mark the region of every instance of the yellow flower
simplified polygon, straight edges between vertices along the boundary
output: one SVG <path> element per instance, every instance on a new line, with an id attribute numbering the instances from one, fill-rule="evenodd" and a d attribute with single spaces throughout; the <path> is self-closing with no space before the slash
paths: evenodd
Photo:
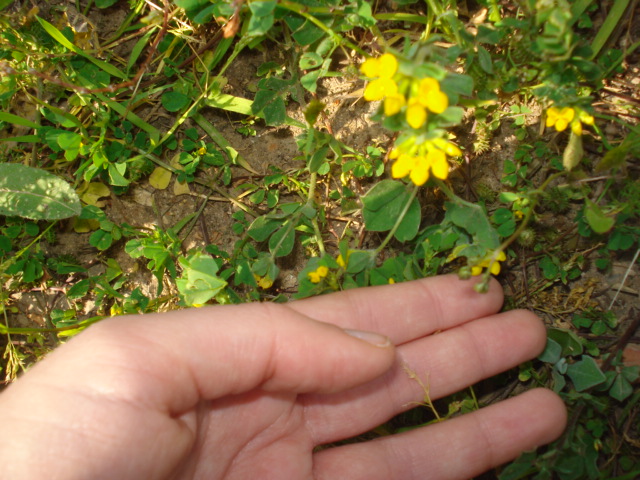
<path id="1" fill-rule="evenodd" d="M 564 107 L 560 109 L 556 107 L 550 107 L 547 111 L 546 127 L 556 126 L 555 127 L 557 131 L 564 131 L 569 125 L 574 135 L 582 135 L 583 131 L 582 124 L 591 125 L 595 124 L 593 116 L 578 108 Z"/>
<path id="2" fill-rule="evenodd" d="M 382 100 L 386 96 L 397 95 L 398 89 L 397 85 L 393 79 L 385 78 L 377 78 L 369 83 L 366 88 L 364 94 L 365 101 L 375 101 Z"/>
<path id="3" fill-rule="evenodd" d="M 389 278 L 388 280 L 388 284 L 395 284 L 396 282 L 394 278 Z"/>
<path id="4" fill-rule="evenodd" d="M 504 251 L 500 251 L 497 257 L 493 260 L 493 253 L 484 258 L 481 262 L 476 265 L 471 267 L 471 274 L 474 276 L 480 275 L 485 268 L 490 268 L 490 272 L 494 275 L 498 275 L 501 271 L 501 267 L 499 262 L 506 261 L 506 256 Z"/>
<path id="5" fill-rule="evenodd" d="M 341 254 L 337 257 L 336 261 L 341 268 L 345 268 L 346 266 L 346 264 Z"/>
<path id="6" fill-rule="evenodd" d="M 441 138 L 432 139 L 432 143 L 449 156 L 456 157 L 462 155 L 462 152 L 458 146 L 452 142 Z"/>
<path id="7" fill-rule="evenodd" d="M 409 124 L 412 128 L 417 129 L 421 127 L 425 122 L 427 118 L 427 111 L 417 98 L 411 98 L 408 103 L 406 114 L 406 119 Z"/>
<path id="8" fill-rule="evenodd" d="M 578 115 L 579 121 L 587 125 L 593 125 L 594 123 L 594 117 L 591 115 L 582 110 L 580 110 Z"/>
<path id="9" fill-rule="evenodd" d="M 265 290 L 270 289 L 273 284 L 274 283 L 272 279 L 267 276 L 263 277 L 261 277 L 258 275 L 254 274 L 254 277 L 259 287 Z"/>
<path id="10" fill-rule="evenodd" d="M 557 131 L 562 131 L 566 129 L 570 122 L 574 119 L 575 115 L 575 110 L 570 107 L 564 107 L 560 109 L 556 107 L 550 107 L 547 111 L 546 126 L 550 127 L 554 126 Z"/>
<path id="11" fill-rule="evenodd" d="M 439 149 L 435 149 L 430 151 L 427 155 L 428 162 L 431 168 L 433 175 L 438 178 L 442 180 L 446 179 L 448 175 L 449 167 L 446 157 L 445 152 Z"/>
<path id="12" fill-rule="evenodd" d="M 442 180 L 447 178 L 449 170 L 449 165 L 447 161 L 447 155 L 454 156 L 458 156 L 462 154 L 460 150 L 456 145 L 449 141 L 444 139 L 433 139 L 416 146 L 414 141 L 410 141 L 404 142 L 401 146 L 394 148 L 389 155 L 389 159 L 396 160 L 392 166 L 391 174 L 395 178 L 402 178 L 408 175 L 414 184 L 420 186 L 424 184 L 429 178 L 431 174 L 435 177 Z"/>
<path id="13" fill-rule="evenodd" d="M 417 129 L 423 126 L 427 119 L 428 111 L 439 114 L 445 111 L 448 107 L 448 98 L 446 94 L 440 90 L 439 82 L 433 78 L 423 78 L 417 83 L 417 94 L 409 99 L 406 114 L 406 118 L 408 123 L 412 128 Z"/>
<path id="14" fill-rule="evenodd" d="M 594 121 L 594 117 L 581 110 L 578 110 L 576 117 L 571 123 L 571 128 L 573 132 L 577 135 L 582 135 L 582 123 L 589 125 L 593 125 Z"/>
<path id="15" fill-rule="evenodd" d="M 328 267 L 324 266 L 319 266 L 316 270 L 308 273 L 307 275 L 311 282 L 314 283 L 318 283 L 324 278 L 328 275 L 329 270 Z"/>
<path id="16" fill-rule="evenodd" d="M 369 58 L 363 63 L 360 69 L 365 76 L 369 78 L 375 78 L 379 77 L 384 78 L 392 78 L 398 70 L 398 62 L 395 56 L 389 53 L 386 53 L 377 58 Z"/>
<path id="17" fill-rule="evenodd" d="M 396 93 L 391 95 L 387 95 L 384 101 L 384 112 L 386 116 L 392 116 L 400 112 L 403 107 L 404 107 L 406 102 L 405 98 L 402 94 Z"/>
<path id="18" fill-rule="evenodd" d="M 367 59 L 362 65 L 360 69 L 363 74 L 368 78 L 373 79 L 367 86 L 364 93 L 365 100 L 370 101 L 382 100 L 384 97 L 396 95 L 398 91 L 397 85 L 393 78 L 397 71 L 398 67 L 398 62 L 395 56 L 386 52 L 380 57 Z"/>
<path id="19" fill-rule="evenodd" d="M 423 78 L 418 85 L 418 93 L 417 97 L 419 101 L 425 108 L 434 113 L 439 114 L 445 111 L 448 107 L 449 102 L 446 94 L 440 90 L 440 86 L 438 81 L 432 78 Z"/>

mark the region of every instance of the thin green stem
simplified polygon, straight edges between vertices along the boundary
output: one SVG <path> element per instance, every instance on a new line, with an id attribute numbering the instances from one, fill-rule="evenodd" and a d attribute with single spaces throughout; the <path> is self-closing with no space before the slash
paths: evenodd
<path id="1" fill-rule="evenodd" d="M 317 172 L 313 172 L 310 176 L 308 193 L 307 198 L 307 205 L 313 207 L 315 203 L 314 199 L 317 180 Z M 313 226 L 317 244 L 320 251 L 321 256 L 325 254 L 325 247 L 322 238 L 322 236 L 316 216 L 312 220 L 312 224 Z"/>
<path id="2" fill-rule="evenodd" d="M 314 16 L 308 13 L 312 8 L 306 6 L 284 0 L 281 0 L 278 4 L 279 6 L 296 13 L 312 23 L 328 35 L 339 45 L 345 45 L 364 56 L 369 56 L 360 47 L 347 39 L 339 35 Z M 327 14 L 331 14 L 334 12 L 327 10 Z"/>
<path id="3" fill-rule="evenodd" d="M 0 325 L 0 334 L 4 334 L 9 335 L 13 334 L 26 335 L 42 333 L 58 333 L 86 327 L 105 318 L 106 317 L 101 316 L 93 317 L 76 324 L 62 327 L 46 328 L 13 328 L 8 326 L 5 319 L 5 325 Z"/>
<path id="4" fill-rule="evenodd" d="M 30 243 L 25 247 L 23 248 L 12 257 L 0 265 L 0 276 L 16 261 L 34 245 L 41 240 L 41 239 L 53 226 L 57 224 L 57 221 L 54 221 Z"/>
<path id="5" fill-rule="evenodd" d="M 399 215 L 394 225 L 387 235 L 383 241 L 375 251 L 375 255 L 378 255 L 386 246 L 393 237 L 404 219 L 409 209 L 415 198 L 420 187 L 416 185 L 413 189 L 410 196 L 407 201 Z"/>

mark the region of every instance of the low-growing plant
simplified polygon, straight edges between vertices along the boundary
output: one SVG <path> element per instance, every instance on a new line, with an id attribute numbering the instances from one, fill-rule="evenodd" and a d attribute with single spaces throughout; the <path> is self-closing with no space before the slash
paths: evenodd
<path id="1" fill-rule="evenodd" d="M 639 247 L 640 191 L 632 162 L 640 146 L 638 126 L 595 105 L 606 97 L 602 84 L 623 70 L 623 60 L 638 47 L 637 42 L 622 51 L 605 48 L 628 3 L 616 0 L 597 30 L 590 17 L 605 11 L 594 2 L 525 0 L 512 5 L 491 0 L 478 2 L 476 15 L 465 16 L 468 5 L 450 0 L 401 0 L 390 7 L 360 0 L 280 1 L 175 0 L 172 5 L 130 0 L 131 9 L 121 27 L 100 45 L 55 11 L 46 18 L 34 9 L 11 10 L 0 1 L 0 146 L 12 144 L 0 160 L 0 303 L 5 321 L 0 329 L 8 338 L 5 372 L 8 381 L 57 339 L 73 335 L 105 316 L 260 300 L 283 301 L 352 288 L 402 282 L 453 271 L 461 277 L 481 276 L 476 290 L 486 292 L 492 274 L 512 286 L 507 305 L 535 307 L 543 294 L 571 291 L 592 264 L 605 273 Z M 516 381 L 524 388 L 547 385 L 565 397 L 573 418 L 564 437 L 546 449 L 524 455 L 499 473 L 499 478 L 635 478 L 637 445 L 614 433 L 619 428 L 635 436 L 637 368 L 623 363 L 623 343 L 609 351 L 602 339 L 620 337 L 620 323 L 613 312 L 586 302 L 572 310 L 559 302 L 544 306 L 550 328 L 547 347 L 540 359 L 521 366 Z M 108 205 L 146 182 L 156 192 L 193 197 L 198 207 L 175 224 L 133 225 L 115 220 Z M 295 132 L 294 168 L 271 164 L 261 171 L 208 115 L 211 108 L 226 115 L 242 141 L 260 141 L 261 135 L 286 129 Z M 345 97 L 374 112 L 369 121 L 386 134 L 362 143 L 333 131 L 328 84 L 336 79 L 353 88 Z M 14 294 L 35 286 L 62 289 L 68 304 L 49 309 L 44 327 L 16 328 L 9 319 L 17 310 Z M 196 247 L 186 241 L 213 199 L 228 204 L 231 245 L 204 237 Z M 52 234 L 74 231 L 96 255 L 90 265 L 54 252 Z M 425 384 L 425 404 L 434 416 L 451 416 L 482 405 L 474 390 L 433 404 Z M 245 92 L 231 85 L 230 67 L 256 51 L 262 57 Z M 124 259 L 155 279 L 153 290 L 137 283 Z M 112 0 L 89 2 L 81 18 L 92 8 L 116 8 Z M 426 422 L 418 410 L 409 414 L 411 428 Z M 25 348 L 12 344 L 11 335 L 26 336 Z M 285 287 L 284 270 L 293 271 L 297 279 Z M 622 133 L 610 134 L 604 126 L 615 123 Z M 133 46 L 121 57 L 119 46 L 128 42 Z"/>

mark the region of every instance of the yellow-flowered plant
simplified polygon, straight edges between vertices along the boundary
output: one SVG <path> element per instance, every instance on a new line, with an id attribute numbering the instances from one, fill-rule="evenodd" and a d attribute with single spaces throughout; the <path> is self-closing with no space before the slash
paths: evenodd
<path id="1" fill-rule="evenodd" d="M 367 59 L 361 66 L 361 71 L 369 81 L 364 92 L 364 98 L 368 101 L 382 100 L 382 111 L 387 118 L 401 113 L 409 126 L 416 131 L 426 126 L 430 113 L 438 115 L 446 111 L 449 106 L 449 98 L 442 90 L 438 80 L 430 77 L 416 78 L 400 71 L 398 58 L 390 53 L 385 53 L 379 57 Z M 417 132 L 411 133 L 392 150 L 389 158 L 395 161 L 392 167 L 392 176 L 397 179 L 408 176 L 415 185 L 421 186 L 432 176 L 443 180 L 447 178 L 449 170 L 447 156 L 458 156 L 462 153 L 456 145 L 442 137 L 447 134 L 443 131 L 434 131 L 433 124 L 429 124 L 430 130 L 426 136 Z"/>
<path id="2" fill-rule="evenodd" d="M 595 119 L 590 114 L 578 108 L 566 107 L 559 108 L 555 106 L 551 106 L 546 113 L 546 127 L 554 127 L 559 132 L 563 131 L 570 125 L 572 132 L 579 136 L 583 133 L 582 124 L 593 125 Z"/>
<path id="3" fill-rule="evenodd" d="M 329 271 L 328 267 L 322 265 L 317 268 L 317 269 L 313 271 L 308 273 L 307 275 L 309 279 L 312 283 L 319 283 L 328 275 Z"/>
<path id="4" fill-rule="evenodd" d="M 440 84 L 435 78 L 414 79 L 398 73 L 399 62 L 393 54 L 386 53 L 379 57 L 367 59 L 362 65 L 360 70 L 370 81 L 364 91 L 364 98 L 368 101 L 374 101 L 383 100 L 383 111 L 386 116 L 393 116 L 405 109 L 405 117 L 408 124 L 415 129 L 419 129 L 426 123 L 429 111 L 436 114 L 442 113 L 449 107 L 449 100 L 446 94 L 441 91 Z"/>
<path id="5" fill-rule="evenodd" d="M 506 261 L 506 256 L 504 251 L 500 251 L 495 259 L 493 253 L 484 258 L 482 261 L 471 267 L 471 275 L 476 276 L 481 275 L 484 269 L 489 268 L 491 274 L 496 275 L 500 274 L 501 268 L 500 262 Z"/>
<path id="6" fill-rule="evenodd" d="M 442 138 L 438 138 L 427 140 L 417 145 L 415 137 L 410 137 L 409 139 L 393 149 L 388 157 L 395 161 L 392 167 L 391 173 L 394 178 L 403 178 L 408 175 L 414 184 L 420 186 L 424 184 L 432 175 L 437 178 L 443 180 L 447 178 L 449 170 L 449 165 L 447 161 L 447 156 L 459 156 L 463 153 L 454 143 Z"/>

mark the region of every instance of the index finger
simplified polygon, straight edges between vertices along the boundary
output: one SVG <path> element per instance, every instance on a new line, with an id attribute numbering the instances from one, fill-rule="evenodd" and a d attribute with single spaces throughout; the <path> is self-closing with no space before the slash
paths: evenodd
<path id="1" fill-rule="evenodd" d="M 397 284 L 349 290 L 324 296 L 320 296 L 289 303 L 287 306 L 309 317 L 346 328 L 374 331 L 386 335 L 397 345 L 439 331 L 448 329 L 464 323 L 496 313 L 502 307 L 503 297 L 502 288 L 495 279 L 491 279 L 489 291 L 480 295 L 473 288 L 478 279 L 460 280 L 456 275 L 450 274 Z"/>

